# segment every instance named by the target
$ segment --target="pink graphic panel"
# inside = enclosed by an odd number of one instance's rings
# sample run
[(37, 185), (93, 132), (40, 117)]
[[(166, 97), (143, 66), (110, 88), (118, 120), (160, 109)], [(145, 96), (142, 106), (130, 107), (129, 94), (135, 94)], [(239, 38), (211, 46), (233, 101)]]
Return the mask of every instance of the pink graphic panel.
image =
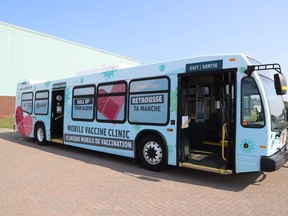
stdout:
[(33, 126), (33, 120), (31, 116), (31, 115), (28, 114), (25, 116), (23, 111), (20, 105), (19, 107), (17, 107), (15, 115), (16, 125), (19, 133), (25, 136), (29, 136), (32, 132)]

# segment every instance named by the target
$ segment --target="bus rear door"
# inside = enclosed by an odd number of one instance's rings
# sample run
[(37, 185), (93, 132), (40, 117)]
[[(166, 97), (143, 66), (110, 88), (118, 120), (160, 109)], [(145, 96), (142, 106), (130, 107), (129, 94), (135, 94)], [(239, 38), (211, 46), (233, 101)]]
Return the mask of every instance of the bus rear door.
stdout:
[(51, 140), (52, 142), (63, 143), (63, 133), (64, 113), (65, 89), (58, 89), (52, 91), (52, 95), (51, 112)]

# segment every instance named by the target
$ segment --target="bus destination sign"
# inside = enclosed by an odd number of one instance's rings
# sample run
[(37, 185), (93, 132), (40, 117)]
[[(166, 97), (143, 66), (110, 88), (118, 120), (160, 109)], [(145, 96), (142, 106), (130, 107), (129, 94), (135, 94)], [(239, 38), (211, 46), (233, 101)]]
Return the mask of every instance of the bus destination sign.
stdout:
[(200, 62), (196, 63), (186, 64), (186, 73), (193, 72), (206, 71), (219, 70), (223, 69), (223, 60), (214, 60), (216, 61), (212, 61)]
[(65, 89), (66, 87), (66, 82), (63, 82), (59, 83), (54, 83), (53, 86), (53, 90), (61, 89)]

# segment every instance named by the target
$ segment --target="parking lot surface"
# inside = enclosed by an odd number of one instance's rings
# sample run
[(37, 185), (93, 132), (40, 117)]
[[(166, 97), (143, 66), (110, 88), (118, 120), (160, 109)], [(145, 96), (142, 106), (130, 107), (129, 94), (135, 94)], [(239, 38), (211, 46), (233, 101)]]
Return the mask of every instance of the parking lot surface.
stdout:
[(288, 163), (280, 170), (270, 173), (251, 173), (221, 176), (221, 175), (188, 169), (173, 167), (169, 167), (161, 172), (154, 172), (146, 170), (139, 164), (130, 159), (57, 144), (53, 144), (46, 146), (38, 146), (34, 140), (23, 137), (8, 129), (0, 129), (0, 215), (6, 216), (15, 215), (40, 216), (51, 215), (123, 215), (127, 216), (132, 215), (220, 215), (236, 215), (267, 215), (288, 216)]

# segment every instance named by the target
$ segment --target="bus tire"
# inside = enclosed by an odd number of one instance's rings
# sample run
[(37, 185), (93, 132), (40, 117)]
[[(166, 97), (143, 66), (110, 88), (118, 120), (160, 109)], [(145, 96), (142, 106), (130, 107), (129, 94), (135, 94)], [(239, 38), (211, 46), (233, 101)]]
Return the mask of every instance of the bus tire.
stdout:
[(138, 152), (138, 156), (140, 161), (146, 169), (154, 171), (159, 171), (163, 169), (166, 165), (166, 149), (163, 140), (158, 136), (154, 134), (152, 135), (144, 136), (139, 143)]
[(39, 145), (47, 145), (46, 136), (45, 126), (42, 124), (37, 124), (35, 128), (35, 134), (34, 136), (36, 140)]

